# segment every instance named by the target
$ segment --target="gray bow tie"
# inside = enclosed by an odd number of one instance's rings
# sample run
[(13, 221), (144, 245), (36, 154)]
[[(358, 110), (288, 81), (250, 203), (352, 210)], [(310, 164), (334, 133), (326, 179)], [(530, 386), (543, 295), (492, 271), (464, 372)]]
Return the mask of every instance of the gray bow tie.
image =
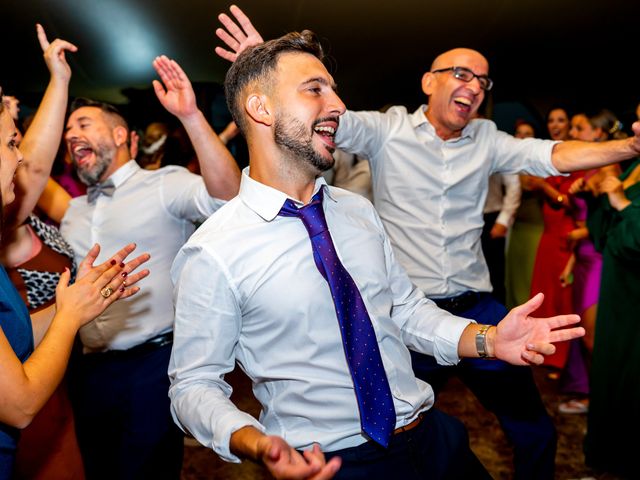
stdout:
[(88, 187), (87, 190), (87, 200), (89, 204), (94, 203), (98, 197), (102, 194), (109, 196), (112, 196), (115, 190), (115, 186), (112, 179), (107, 179), (105, 182), (96, 184)]

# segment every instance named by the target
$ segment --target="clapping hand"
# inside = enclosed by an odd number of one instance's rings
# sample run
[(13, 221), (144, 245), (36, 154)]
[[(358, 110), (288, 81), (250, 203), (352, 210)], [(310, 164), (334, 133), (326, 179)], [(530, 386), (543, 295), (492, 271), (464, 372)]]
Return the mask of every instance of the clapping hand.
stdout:
[(606, 193), (608, 195), (611, 206), (617, 210), (620, 211), (627, 207), (631, 203), (625, 195), (622, 181), (614, 176), (607, 176), (600, 184), (599, 188), (602, 193)]
[(69, 286), (70, 272), (67, 270), (62, 274), (56, 290), (56, 305), (57, 311), (78, 322), (78, 327), (92, 320), (103, 312), (106, 308), (117, 300), (126, 298), (135, 294), (140, 290), (138, 286), (134, 286), (137, 282), (148, 275), (149, 271), (145, 269), (139, 272), (133, 273), (138, 267), (151, 257), (147, 254), (143, 254), (128, 262), (124, 263), (127, 256), (136, 249), (135, 243), (127, 245), (108, 260), (97, 266), (93, 265), (100, 251), (100, 246), (95, 244), (81, 263), (78, 270), (78, 280)]

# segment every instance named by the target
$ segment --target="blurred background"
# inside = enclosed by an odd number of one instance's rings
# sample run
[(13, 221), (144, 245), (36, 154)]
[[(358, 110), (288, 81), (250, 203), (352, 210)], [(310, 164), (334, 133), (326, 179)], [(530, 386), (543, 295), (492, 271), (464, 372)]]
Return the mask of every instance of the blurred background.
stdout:
[[(596, 109), (607, 107), (615, 112), (629, 126), (640, 97), (637, 54), (640, 1), (585, 2), (581, 0), (449, 0), (445, 2), (418, 0), (396, 0), (390, 3), (361, 0), (326, 0), (322, 2), (287, 0), (251, 1), (237, 1), (266, 39), (306, 27), (318, 32), (331, 56), (331, 68), (344, 101), (351, 109), (378, 109), (388, 104), (403, 104), (412, 110), (425, 101), (420, 89), (420, 79), (438, 52), (463, 45), (481, 51), (489, 59), (495, 88), (487, 102), (488, 113), (504, 131), (511, 131), (516, 118), (526, 118), (539, 125), (549, 106), (561, 101), (577, 108)], [(230, 3), (213, 0), (4, 0), (1, 12), (0, 40), (3, 47), (0, 83), (8, 93), (18, 95), (25, 109), (37, 105), (48, 78), (35, 35), (34, 23), (42, 22), (51, 39), (59, 36), (75, 43), (81, 50), (70, 58), (73, 70), (71, 93), (75, 96), (87, 96), (126, 105), (133, 125), (145, 122), (139, 116), (164, 116), (149, 87), (154, 74), (150, 63), (155, 56), (163, 53), (177, 60), (196, 84), (199, 100), (215, 126), (224, 126), (229, 119), (220, 86), (228, 65), (212, 51), (219, 42), (214, 32), (218, 25), (217, 14), (228, 9)]]

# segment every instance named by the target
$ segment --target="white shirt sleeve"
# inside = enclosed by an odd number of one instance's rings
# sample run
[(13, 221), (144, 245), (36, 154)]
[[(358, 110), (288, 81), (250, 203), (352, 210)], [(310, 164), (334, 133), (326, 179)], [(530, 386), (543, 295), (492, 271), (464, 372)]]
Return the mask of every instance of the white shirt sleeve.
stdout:
[(193, 222), (199, 222), (203, 221), (216, 211), (220, 207), (225, 204), (224, 200), (211, 197), (207, 191), (205, 183), (201, 176), (194, 174), (183, 168), (175, 168), (167, 171), (167, 174), (162, 177), (162, 197), (168, 211), (178, 218), (185, 218)]
[(525, 173), (536, 176), (542, 177), (564, 175), (555, 168), (551, 160), (553, 147), (560, 142), (531, 138), (519, 139), (500, 131), (495, 131), (493, 138), (493, 147), (488, 150), (492, 153), (493, 161), (493, 172), (512, 173)]
[(502, 207), (495, 222), (510, 228), (514, 221), (517, 210), (520, 204), (521, 196), (521, 186), (519, 176), (515, 174), (502, 174), (501, 176), (505, 191), (502, 200)]
[(202, 444), (212, 449), (226, 461), (239, 462), (239, 458), (231, 453), (229, 446), (231, 434), (244, 426), (252, 426), (264, 432), (263, 426), (252, 416), (239, 410), (230, 400), (232, 388), (224, 379), (224, 375), (235, 368), (235, 348), (239, 338), (242, 320), (235, 289), (231, 282), (223, 264), (211, 253), (198, 246), (187, 245), (179, 253), (172, 268), (175, 311), (174, 342), (169, 368), (171, 409), (173, 417), (183, 430), (188, 431)]
[(367, 159), (372, 159), (381, 148), (388, 133), (386, 126), (388, 123), (386, 115), (375, 111), (368, 111), (358, 112), (348, 111), (341, 117), (336, 136), (336, 144), (340, 149)]

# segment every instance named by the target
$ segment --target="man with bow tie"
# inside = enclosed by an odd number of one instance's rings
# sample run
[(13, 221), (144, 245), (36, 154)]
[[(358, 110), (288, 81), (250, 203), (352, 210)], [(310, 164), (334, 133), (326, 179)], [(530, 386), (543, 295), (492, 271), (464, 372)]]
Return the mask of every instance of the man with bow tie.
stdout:
[[(145, 284), (145, 294), (109, 309), (80, 332), (84, 354), (79, 361), (74, 386), (77, 427), (88, 478), (179, 478), (182, 458), (182, 436), (173, 423), (169, 412), (167, 368), (172, 344), (173, 310), (169, 269), (178, 250), (195, 229), (195, 224), (204, 220), (238, 192), (239, 170), (234, 160), (210, 127), (196, 105), (193, 90), (182, 70), (171, 69), (173, 76), (167, 76), (162, 68), (176, 63), (161, 56), (153, 62), (164, 83), (153, 82), (162, 105), (181, 120), (190, 136), (200, 160), (203, 177), (191, 173), (182, 167), (170, 166), (153, 171), (142, 170), (130, 157), (127, 141), (129, 137), (127, 122), (113, 105), (79, 98), (72, 105), (66, 128), (65, 140), (79, 177), (88, 187), (88, 194), (72, 200), (61, 224), (61, 231), (80, 259), (97, 242), (105, 253), (124, 243), (133, 242), (152, 255), (147, 267), (153, 272)], [(207, 150), (201, 148), (203, 139), (207, 139)]]

